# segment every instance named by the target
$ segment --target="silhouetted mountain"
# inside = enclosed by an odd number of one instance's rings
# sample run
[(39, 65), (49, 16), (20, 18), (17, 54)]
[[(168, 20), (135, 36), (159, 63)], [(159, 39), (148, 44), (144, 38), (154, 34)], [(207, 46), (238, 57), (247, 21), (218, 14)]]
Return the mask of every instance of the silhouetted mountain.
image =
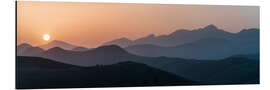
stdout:
[[(235, 55), (244, 54), (252, 54), (259, 53), (259, 30), (257, 29), (245, 29), (240, 32), (235, 34), (230, 38), (221, 38), (223, 37), (216, 38), (210, 37), (212, 38), (204, 38), (193, 42), (175, 46), (168, 47), (164, 47), (155, 45), (148, 44), (140, 45), (135, 45), (124, 48), (129, 52), (138, 55), (142, 56), (155, 57), (161, 56), (174, 57), (186, 58), (199, 59), (220, 59)], [(208, 29), (204, 29), (207, 30), (215, 30), (214, 26), (209, 26)]]
[(68, 50), (65, 50), (58, 47), (53, 48), (46, 51), (38, 55), (37, 56), (55, 60), (57, 60), (57, 61), (71, 64), (85, 66), (89, 66), (98, 64), (102, 64), (104, 65), (116, 63), (122, 61), (127, 61), (131, 59), (141, 58), (138, 56), (137, 56), (130, 54), (120, 47), (115, 45), (111, 45), (109, 46), (103, 46), (89, 50), (80, 52)]
[(205, 84), (258, 84), (259, 82), (259, 60), (251, 59), (249, 59), (237, 56), (238, 57), (230, 57), (225, 59), (217, 60), (192, 60), (172, 58), (161, 57), (150, 60), (142, 60), (141, 63), (144, 63), (153, 67), (176, 74), (189, 79), (195, 81)]
[(132, 44), (132, 40), (130, 40), (126, 38), (120, 38), (118, 39), (104, 43), (102, 46), (111, 45), (117, 44), (118, 45), (122, 47), (124, 47), (128, 46)]
[(19, 56), (34, 56), (44, 51), (43, 49), (42, 51), (42, 49), (38, 47), (34, 47), (29, 44), (25, 43), (23, 43), (17, 46), (17, 53), (16, 51), (18, 57)]
[(88, 49), (89, 48), (81, 47), (76, 47), (71, 50), (73, 51), (87, 51)]
[(260, 60), (260, 54), (256, 53), (258, 54), (254, 54), (240, 55), (235, 55), (232, 57), (240, 57), (249, 59)]
[(41, 48), (45, 50), (47, 50), (54, 47), (60, 47), (66, 50), (71, 50), (76, 47), (77, 47), (79, 46), (72, 45), (68, 43), (62, 41), (56, 40), (54, 40), (52, 41), (47, 44), (39, 46)]
[(46, 69), (61, 69), (76, 68), (80, 68), (80, 66), (77, 66), (63, 63), (54, 61), (55, 60), (50, 60), (45, 58), (37, 57), (21, 56), (17, 56), (16, 59), (16, 67), (17, 69), (21, 69), (33, 67), (37, 67), (32, 69), (37, 69), (41, 68)]
[(238, 33), (237, 33), (239, 37), (243, 37), (247, 38), (251, 36), (253, 36), (250, 38), (255, 37), (259, 38), (259, 30), (255, 28), (250, 28), (252, 29), (244, 29), (242, 30)]
[(122, 62), (110, 65), (98, 65), (90, 67), (82, 67), (56, 62), (52, 60), (42, 58), (34, 57), (17, 57), (16, 62), (16, 88), (19, 89), (47, 88), (67, 88), (71, 87), (74, 88), (78, 87), (82, 88), (89, 87), (103, 87), (107, 86), (111, 87), (130, 86), (154, 86), (159, 85), (157, 86), (179, 85), (188, 85), (197, 84), (197, 83), (167, 72), (154, 68), (150, 67), (147, 65), (128, 61), (126, 62)]
[[(152, 34), (148, 36), (140, 38), (136, 40), (132, 41), (125, 38), (123, 41), (123, 39), (119, 39), (115, 40), (105, 43), (105, 45), (111, 45), (113, 44), (118, 45), (122, 47), (125, 47), (133, 45), (150, 44), (160, 46), (175, 46), (183, 44), (189, 43), (205, 38), (223, 38), (228, 39), (232, 38), (234, 34), (229, 32), (227, 32), (221, 29), (219, 29), (215, 26), (212, 24), (207, 26), (206, 27), (192, 30), (187, 30), (183, 29), (177, 30), (174, 32), (168, 35), (166, 35), (156, 36)], [(127, 43), (129, 44), (126, 44)]]

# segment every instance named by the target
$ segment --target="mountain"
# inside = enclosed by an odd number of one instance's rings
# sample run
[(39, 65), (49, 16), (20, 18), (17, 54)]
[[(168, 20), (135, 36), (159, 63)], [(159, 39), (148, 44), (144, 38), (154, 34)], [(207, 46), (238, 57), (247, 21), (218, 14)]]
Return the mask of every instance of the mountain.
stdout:
[(45, 50), (47, 50), (54, 47), (60, 47), (66, 50), (71, 50), (77, 47), (79, 47), (62, 41), (56, 40), (54, 40), (44, 45), (38, 46), (41, 48)]
[(206, 27), (192, 30), (179, 29), (172, 33), (168, 35), (155, 36), (154, 34), (148, 35), (150, 36), (143, 37), (133, 41), (129, 40), (126, 38), (118, 39), (104, 43), (104, 45), (118, 45), (122, 47), (125, 47), (133, 45), (150, 44), (160, 46), (164, 46), (166, 47), (171, 46), (175, 46), (193, 42), (204, 38), (224, 38), (229, 39), (233, 37), (234, 33), (227, 32), (223, 30), (216, 27), (215, 25), (211, 24), (207, 26)]
[(115, 45), (111, 45), (107, 46), (103, 46), (89, 50), (80, 52), (76, 51), (69, 50), (65, 50), (59, 47), (55, 47), (48, 50), (39, 54), (37, 56), (55, 60), (57, 60), (57, 61), (71, 64), (83, 66), (90, 66), (98, 64), (102, 64), (104, 65), (116, 63), (122, 61), (127, 61), (131, 59), (136, 59), (141, 57), (134, 55), (133, 55), (129, 53), (120, 47)]
[[(255, 37), (259, 38), (259, 30), (255, 28), (252, 28), (248, 29), (244, 29), (237, 33), (239, 37), (246, 38), (250, 38)], [(251, 36), (253, 37), (250, 37)]]
[(235, 34), (229, 38), (221, 38), (223, 37), (216, 38), (210, 37), (212, 38), (203, 38), (193, 42), (180, 45), (165, 47), (152, 44), (145, 44), (129, 46), (125, 48), (128, 52), (138, 55), (142, 56), (153, 57), (165, 56), (170, 57), (186, 58), (195, 59), (220, 59), (235, 55), (246, 54), (252, 54), (259, 53), (259, 30), (257, 29), (245, 29), (240, 32)]
[(71, 50), (73, 51), (87, 51), (88, 49), (89, 48), (81, 47), (76, 47)]
[(130, 46), (131, 45), (133, 41), (126, 38), (120, 38), (112, 41), (106, 42), (101, 46), (114, 45), (115, 44), (122, 47)]
[(179, 75), (188, 79), (205, 84), (215, 85), (232, 84), (259, 84), (260, 79), (259, 78), (259, 69), (260, 65), (258, 59), (250, 59), (243, 57), (239, 56), (235, 57), (233, 56), (228, 58), (217, 60), (200, 60), (186, 59), (182, 59), (162, 57), (156, 58), (157, 59), (147, 60), (142, 61), (139, 63), (144, 63), (150, 66)]
[(256, 54), (252, 54), (240, 55), (236, 55), (233, 57), (241, 57), (249, 59), (253, 59), (258, 60), (260, 59), (260, 54), (258, 53)]
[(29, 44), (25, 43), (23, 43), (17, 46), (17, 53), (16, 51), (17, 55), (18, 56), (34, 56), (44, 51), (44, 50), (38, 47), (34, 47)]
[(101, 87), (105, 87), (142, 86), (158, 86), (181, 85), (192, 85), (197, 83), (179, 76), (157, 69), (144, 64), (129, 61), (123, 62), (118, 63), (110, 65), (98, 65), (90, 67), (83, 67), (66, 64), (43, 58), (33, 57), (17, 57), (16, 62), (16, 88), (18, 89), (51, 88), (70, 88)]

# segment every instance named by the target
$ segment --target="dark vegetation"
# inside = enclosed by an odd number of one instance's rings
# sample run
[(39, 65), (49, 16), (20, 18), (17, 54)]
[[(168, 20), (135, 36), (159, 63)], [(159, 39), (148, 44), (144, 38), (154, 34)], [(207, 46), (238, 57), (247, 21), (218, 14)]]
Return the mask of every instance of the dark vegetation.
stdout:
[(36, 57), (22, 57), (18, 56), (16, 62), (16, 88), (20, 89), (35, 88), (69, 88), (82, 87), (80, 88), (87, 87), (104, 87), (137, 86), (160, 86), (167, 85), (165, 86), (172, 85), (186, 85), (199, 84), (192, 81), (178, 76), (158, 69), (150, 67), (147, 65), (130, 61), (122, 62), (110, 65), (98, 65), (90, 67), (83, 67), (66, 64), (57, 62), (47, 59)]

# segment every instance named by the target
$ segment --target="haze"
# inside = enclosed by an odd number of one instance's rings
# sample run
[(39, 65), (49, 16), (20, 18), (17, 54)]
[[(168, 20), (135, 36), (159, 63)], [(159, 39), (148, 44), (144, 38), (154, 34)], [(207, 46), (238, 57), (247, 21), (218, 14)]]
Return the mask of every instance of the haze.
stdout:
[(134, 40), (135, 39), (146, 36), (150, 34), (161, 35), (171, 33), (178, 29), (192, 29), (201, 28), (210, 24), (213, 24), (220, 28), (230, 32), (238, 32), (243, 29), (248, 28), (259, 28), (259, 6), (226, 6), (192, 5), (182, 5), (150, 4), (127, 4), (105, 3), (60, 2), (31, 2), (19, 1), (17, 4), (17, 44), (26, 43), (34, 45), (40, 45), (49, 42), (42, 39), (44, 34), (48, 34), (51, 36), (51, 40), (61, 40), (76, 45), (84, 46), (89, 48), (96, 47), (105, 42), (119, 38), (124, 37)]

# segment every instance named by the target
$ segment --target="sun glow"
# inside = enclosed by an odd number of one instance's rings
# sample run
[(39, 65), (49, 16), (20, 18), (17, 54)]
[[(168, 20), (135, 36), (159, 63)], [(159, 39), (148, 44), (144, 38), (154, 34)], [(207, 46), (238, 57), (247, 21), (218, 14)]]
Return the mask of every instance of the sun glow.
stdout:
[(48, 34), (44, 34), (43, 37), (44, 40), (46, 41), (50, 40), (50, 35)]

